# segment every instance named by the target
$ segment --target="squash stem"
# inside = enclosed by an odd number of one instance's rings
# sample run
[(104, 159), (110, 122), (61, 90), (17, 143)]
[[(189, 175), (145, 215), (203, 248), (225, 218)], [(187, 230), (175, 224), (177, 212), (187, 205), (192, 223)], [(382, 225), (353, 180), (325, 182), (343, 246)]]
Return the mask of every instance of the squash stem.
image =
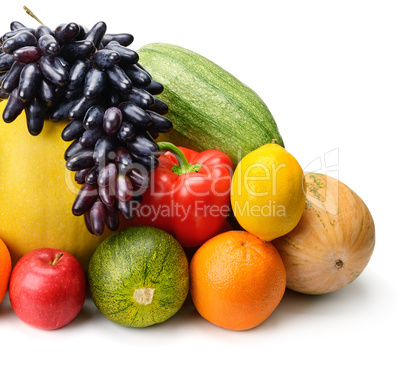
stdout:
[(201, 167), (200, 163), (198, 163), (193, 165), (189, 163), (180, 149), (173, 144), (169, 142), (158, 142), (159, 149), (168, 151), (174, 154), (178, 160), (178, 164), (174, 165), (171, 170), (173, 172), (180, 176), (181, 174), (186, 173), (193, 172), (197, 172), (199, 171)]

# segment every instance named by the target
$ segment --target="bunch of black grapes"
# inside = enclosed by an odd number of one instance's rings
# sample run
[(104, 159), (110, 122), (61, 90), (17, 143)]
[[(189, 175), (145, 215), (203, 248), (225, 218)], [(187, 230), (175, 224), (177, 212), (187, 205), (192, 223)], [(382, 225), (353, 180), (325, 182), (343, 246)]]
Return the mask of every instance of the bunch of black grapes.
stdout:
[(128, 47), (133, 41), (133, 36), (127, 33), (107, 34), (105, 22), (98, 22), (90, 29), (73, 22), (59, 25), (53, 30), (43, 24), (34, 29), (28, 27), (14, 20), (10, 26), (10, 30), (0, 38), (0, 100), (7, 100), (2, 119), (7, 123), (13, 122), (21, 112), (25, 111), (28, 130), (33, 135), (41, 134), (46, 118), (54, 122), (70, 119), (69, 123), (62, 132), (62, 139), (72, 142), (65, 153), (66, 167), (75, 172), (75, 180), (82, 185), (72, 208), (73, 215), (84, 215), (88, 230), (95, 235), (101, 235), (106, 225), (112, 231), (119, 227), (119, 217), (129, 220), (133, 219), (142, 194), (149, 184), (149, 174), (158, 164), (159, 147), (155, 141), (159, 134), (169, 132), (172, 127), (171, 121), (164, 116), (168, 110), (168, 106), (156, 97), (163, 89), (140, 64), (138, 53)]

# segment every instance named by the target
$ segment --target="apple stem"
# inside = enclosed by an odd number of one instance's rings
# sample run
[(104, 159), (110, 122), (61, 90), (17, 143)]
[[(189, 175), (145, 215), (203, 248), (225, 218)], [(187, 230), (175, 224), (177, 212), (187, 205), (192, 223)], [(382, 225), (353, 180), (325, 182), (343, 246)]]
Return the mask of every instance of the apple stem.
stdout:
[(62, 257), (63, 253), (61, 252), (59, 252), (56, 256), (54, 260), (53, 261), (52, 263), (51, 261), (51, 265), (56, 265), (60, 258)]

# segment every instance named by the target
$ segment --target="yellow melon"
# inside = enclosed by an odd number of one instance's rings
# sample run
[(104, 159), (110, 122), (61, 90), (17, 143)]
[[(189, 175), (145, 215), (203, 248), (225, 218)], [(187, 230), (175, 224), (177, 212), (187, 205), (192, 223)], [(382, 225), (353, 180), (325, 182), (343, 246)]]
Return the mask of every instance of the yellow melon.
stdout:
[(288, 288), (306, 294), (322, 294), (332, 292), (342, 288), (355, 280), (363, 271), (367, 265), (373, 252), (375, 243), (375, 228), (372, 216), (368, 208), (359, 196), (352, 190), (340, 181), (327, 175), (308, 172), (305, 176), (306, 186), (306, 203), (302, 217), (298, 224), (291, 232), (273, 241), (281, 256), (286, 267)]
[[(89, 260), (96, 247), (110, 232), (106, 231), (103, 236), (97, 237), (87, 231), (83, 217), (77, 217), (72, 214), (71, 208), (80, 187), (74, 181), (74, 174), (65, 168), (64, 153), (69, 144), (61, 139), (61, 133), (67, 122), (57, 122), (45, 121), (45, 125), (41, 134), (37, 136), (30, 135), (27, 129), (25, 114), (23, 112), (14, 122), (7, 124), (0, 118), (0, 237), (6, 244), (9, 249), (14, 264), (24, 254), (36, 248), (45, 247), (53, 247), (62, 249), (69, 252), (79, 259), (82, 265), (86, 268)], [(3, 100), (0, 104), (0, 116), (7, 102)]]

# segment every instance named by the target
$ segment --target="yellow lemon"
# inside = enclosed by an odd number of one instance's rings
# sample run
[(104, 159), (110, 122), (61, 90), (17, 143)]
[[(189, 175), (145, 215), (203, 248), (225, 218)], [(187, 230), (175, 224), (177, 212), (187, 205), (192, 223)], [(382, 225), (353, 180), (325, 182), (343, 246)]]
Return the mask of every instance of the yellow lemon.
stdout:
[(304, 175), (301, 167), (293, 155), (277, 144), (271, 142), (247, 154), (240, 162), (235, 169), (231, 185), (231, 202), (234, 215), (241, 226), (247, 231), (266, 241), (270, 241), (291, 231), (298, 223), (304, 210), (305, 201), (304, 186)]

